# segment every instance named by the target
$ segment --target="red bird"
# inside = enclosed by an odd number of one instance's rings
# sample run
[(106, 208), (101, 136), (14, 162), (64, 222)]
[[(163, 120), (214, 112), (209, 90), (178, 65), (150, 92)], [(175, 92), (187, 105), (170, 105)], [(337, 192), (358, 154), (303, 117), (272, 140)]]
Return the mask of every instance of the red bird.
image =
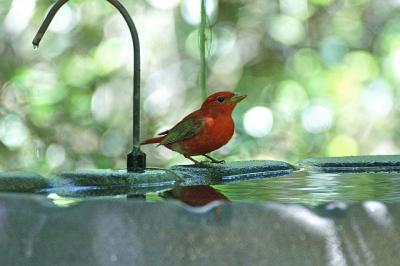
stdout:
[(142, 142), (141, 145), (157, 143), (181, 154), (195, 163), (200, 163), (190, 156), (202, 155), (209, 159), (214, 163), (221, 163), (224, 161), (218, 161), (206, 154), (224, 146), (233, 136), (235, 126), (232, 117), (232, 112), (236, 105), (246, 97), (246, 95), (239, 95), (225, 91), (212, 94), (204, 101), (200, 109), (193, 112), (185, 117), (176, 125), (172, 128), (159, 134), (160, 136)]

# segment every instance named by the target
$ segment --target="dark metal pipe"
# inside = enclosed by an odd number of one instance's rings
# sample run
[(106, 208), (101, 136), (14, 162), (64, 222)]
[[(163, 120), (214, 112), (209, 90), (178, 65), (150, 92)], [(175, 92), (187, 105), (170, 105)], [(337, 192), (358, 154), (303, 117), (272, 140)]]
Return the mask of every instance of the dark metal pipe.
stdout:
[[(134, 23), (125, 7), (117, 0), (106, 0), (111, 4), (119, 11), (125, 20), (129, 28), (131, 34), (133, 46), (133, 97), (133, 148), (132, 152), (128, 154), (127, 161), (127, 170), (133, 172), (143, 172), (146, 167), (146, 155), (140, 150), (140, 48), (138, 34)], [(35, 48), (39, 46), (40, 42), (52, 20), (58, 11), (68, 0), (58, 0), (52, 7), (46, 17), (38, 31), (32, 42)]]

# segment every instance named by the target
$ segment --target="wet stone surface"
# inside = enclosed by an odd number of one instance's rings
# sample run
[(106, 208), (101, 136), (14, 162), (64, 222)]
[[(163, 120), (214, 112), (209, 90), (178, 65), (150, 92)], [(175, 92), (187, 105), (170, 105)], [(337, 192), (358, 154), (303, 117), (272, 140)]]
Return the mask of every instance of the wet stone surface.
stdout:
[(126, 186), (132, 184), (137, 184), (148, 183), (146, 184), (165, 182), (175, 181), (178, 177), (175, 176), (168, 171), (163, 169), (157, 170), (147, 170), (143, 173), (130, 173), (125, 170), (97, 169), (99, 170), (85, 170), (66, 172), (62, 173), (58, 175), (59, 178), (65, 180), (70, 183), (77, 186)]
[[(50, 178), (46, 178), (35, 173), (13, 172), (6, 172), (0, 173), (0, 191), (17, 192), (38, 192), (49, 193), (53, 192), (65, 196), (86, 196), (119, 195), (123, 194), (138, 195), (149, 192), (171, 188), (177, 186), (228, 184), (226, 183), (233, 182), (267, 178), (279, 176), (287, 176), (295, 171), (296, 167), (284, 162), (276, 161), (245, 161), (243, 162), (230, 162), (223, 164), (183, 165), (175, 166), (169, 169), (148, 169), (143, 173), (130, 173), (125, 170), (85, 170), (66, 172)], [(306, 172), (346, 173), (367, 172), (400, 172), (400, 156), (373, 156), (339, 157), (308, 159), (299, 162)]]
[(5, 192), (14, 192), (12, 191), (21, 192), (36, 192), (42, 189), (51, 187), (52, 185), (48, 179), (42, 176), (35, 173), (19, 172), (0, 172), (0, 191)]
[(65, 208), (56, 208), (44, 197), (28, 195), (0, 195), (0, 259), (1, 265), (66, 265), (70, 266), (77, 265), (391, 265), (396, 265), (400, 246), (400, 204), (385, 205), (379, 202), (372, 201), (349, 205), (345, 203), (332, 203), (315, 210), (300, 205), (272, 203), (248, 204), (219, 204), (215, 202), (200, 208), (194, 208), (175, 203), (148, 203), (140, 201), (123, 199), (86, 201), (73, 207)]
[(203, 185), (216, 184), (238, 180), (243, 180), (284, 175), (292, 172), (295, 168), (287, 163), (276, 161), (246, 161), (242, 162), (231, 162), (223, 164), (206, 164), (199, 166), (188, 165), (176, 166), (169, 169), (148, 168), (144, 173), (134, 173), (123, 170), (111, 170), (107, 169), (89, 170), (81, 170), (61, 173), (52, 177), (44, 177), (35, 173), (17, 172), (0, 172), (0, 192), (27, 192), (56, 193), (63, 196), (93, 196), (126, 194), (135, 195), (145, 194), (146, 192), (169, 188), (172, 188), (177, 185), (185, 186), (190, 185)]
[(243, 162), (232, 162), (221, 164), (213, 164), (209, 163), (200, 165), (185, 165), (175, 166), (169, 169), (155, 169), (149, 168), (143, 173), (133, 173), (122, 170), (85, 170), (62, 173), (58, 175), (58, 177), (75, 186), (127, 186), (137, 188), (141, 188), (163, 186), (172, 186), (178, 183), (181, 185), (212, 184), (231, 181), (229, 180), (244, 180), (252, 178), (258, 178), (283, 175), (293, 172), (294, 167), (287, 163), (278, 161), (245, 161)]
[(189, 178), (189, 184), (190, 179), (201, 180), (206, 183), (213, 183), (211, 184), (239, 180), (247, 180), (257, 178), (264, 178), (273, 176), (277, 176), (289, 174), (295, 170), (295, 167), (287, 163), (279, 161), (245, 161), (241, 162), (232, 162), (221, 164), (206, 164), (202, 166), (196, 165), (187, 165), (175, 166), (170, 169), (184, 178)]
[(304, 167), (307, 170), (329, 172), (335, 173), (336, 172), (387, 172), (400, 171), (400, 155), (373, 155), (369, 156), (359, 156), (337, 157), (316, 158), (312, 158), (304, 160), (300, 162), (300, 166)]

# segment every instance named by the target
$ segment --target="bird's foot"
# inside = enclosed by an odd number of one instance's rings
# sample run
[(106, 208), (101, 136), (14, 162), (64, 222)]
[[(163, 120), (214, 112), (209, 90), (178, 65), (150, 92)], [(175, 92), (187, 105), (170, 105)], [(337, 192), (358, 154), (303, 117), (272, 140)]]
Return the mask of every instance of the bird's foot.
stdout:
[(224, 164), (225, 162), (225, 160), (222, 160), (210, 159), (211, 163), (220, 164)]
[(203, 155), (203, 156), (211, 160), (212, 163), (222, 164), (225, 163), (225, 160), (217, 160), (206, 154)]

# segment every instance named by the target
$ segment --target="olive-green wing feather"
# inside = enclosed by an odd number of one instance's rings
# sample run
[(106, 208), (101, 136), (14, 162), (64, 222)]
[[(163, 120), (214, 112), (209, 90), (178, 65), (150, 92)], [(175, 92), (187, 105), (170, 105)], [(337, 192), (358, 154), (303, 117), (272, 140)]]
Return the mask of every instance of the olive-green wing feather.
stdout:
[(165, 130), (167, 131), (164, 131), (160, 133), (157, 134), (159, 135), (167, 135), (169, 132), (169, 130)]
[(204, 121), (202, 119), (191, 117), (193, 118), (183, 120), (174, 127), (172, 129), (168, 130), (168, 132), (164, 139), (159, 143), (162, 145), (167, 145), (173, 143), (178, 142), (185, 139), (188, 139), (196, 135), (200, 132), (204, 125)]

